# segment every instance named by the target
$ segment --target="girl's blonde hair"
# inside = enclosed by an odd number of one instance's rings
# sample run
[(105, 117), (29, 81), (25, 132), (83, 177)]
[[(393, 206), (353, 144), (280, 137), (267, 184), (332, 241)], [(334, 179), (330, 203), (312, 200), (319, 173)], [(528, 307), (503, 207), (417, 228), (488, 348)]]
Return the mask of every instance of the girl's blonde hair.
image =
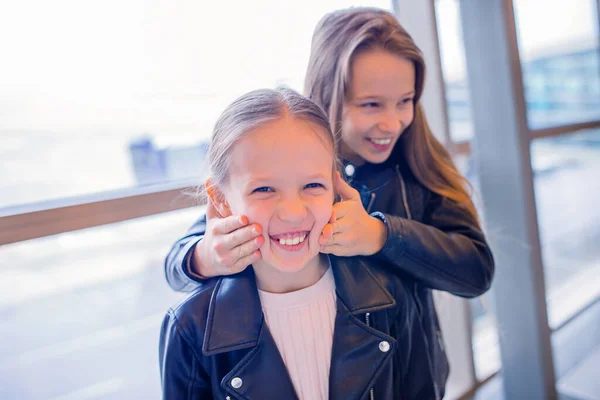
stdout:
[(414, 121), (404, 131), (392, 153), (391, 157), (404, 159), (418, 181), (430, 190), (455, 202), (477, 222), (478, 218), (471, 196), (471, 185), (457, 170), (447, 150), (434, 136), (429, 127), (419, 100), (423, 92), (426, 68), (422, 54), (411, 37), (399, 23), (393, 14), (383, 10), (372, 8), (352, 8), (333, 12), (324, 16), (315, 29), (312, 40), (311, 51), (305, 82), (305, 95), (326, 110), (332, 131), (337, 132), (341, 130), (343, 105), (349, 92), (350, 73), (353, 59), (358, 53), (374, 49), (382, 49), (396, 55), (412, 61), (415, 69)]
[(336, 145), (336, 139), (329, 126), (327, 117), (323, 109), (312, 101), (292, 90), (287, 88), (279, 88), (275, 89), (261, 89), (250, 92), (238, 98), (224, 110), (215, 125), (207, 157), (210, 185), (222, 187), (228, 183), (228, 173), (231, 162), (232, 149), (242, 136), (268, 122), (290, 116), (313, 124), (322, 129), (323, 133), (314, 133), (327, 142), (326, 145), (331, 147), (334, 161), (333, 167), (337, 170)]

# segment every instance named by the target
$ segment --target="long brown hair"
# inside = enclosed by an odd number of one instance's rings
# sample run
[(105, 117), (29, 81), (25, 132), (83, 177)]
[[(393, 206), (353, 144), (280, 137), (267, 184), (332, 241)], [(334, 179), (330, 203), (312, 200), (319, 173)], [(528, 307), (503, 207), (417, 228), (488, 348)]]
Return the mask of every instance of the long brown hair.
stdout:
[(474, 220), (478, 221), (477, 213), (471, 198), (471, 186), (467, 179), (461, 175), (455, 166), (449, 153), (431, 132), (419, 100), (423, 92), (426, 68), (422, 54), (411, 37), (392, 14), (384, 10), (372, 8), (352, 8), (333, 12), (324, 16), (318, 24), (313, 34), (310, 57), (305, 82), (305, 95), (317, 103), (328, 113), (329, 121), (332, 131), (339, 132), (341, 128), (342, 110), (348, 92), (352, 59), (360, 52), (371, 49), (383, 49), (413, 62), (415, 70), (414, 120), (402, 134), (391, 156), (403, 157), (417, 180), (430, 190), (460, 205)]

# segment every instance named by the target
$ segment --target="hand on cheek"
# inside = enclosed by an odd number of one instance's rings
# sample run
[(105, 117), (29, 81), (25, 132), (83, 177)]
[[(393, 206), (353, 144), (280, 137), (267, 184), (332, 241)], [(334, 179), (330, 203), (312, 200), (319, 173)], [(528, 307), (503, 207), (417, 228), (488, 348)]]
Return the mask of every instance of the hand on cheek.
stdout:
[(216, 196), (213, 190), (209, 188), (209, 200), (207, 206), (207, 224), (205, 236), (194, 248), (194, 260), (192, 264), (195, 273), (205, 278), (216, 276), (234, 274), (243, 271), (246, 267), (262, 258), (260, 247), (264, 244), (263, 229), (259, 224), (251, 224), (245, 215), (233, 215), (227, 202)]
[(332, 219), (325, 227), (319, 241), (321, 252), (342, 256), (371, 255), (382, 249), (387, 236), (387, 228), (383, 222), (369, 215), (365, 210), (362, 204), (359, 193), (342, 179), (340, 175), (336, 172), (335, 185), (336, 191), (341, 195), (342, 201), (333, 205)]

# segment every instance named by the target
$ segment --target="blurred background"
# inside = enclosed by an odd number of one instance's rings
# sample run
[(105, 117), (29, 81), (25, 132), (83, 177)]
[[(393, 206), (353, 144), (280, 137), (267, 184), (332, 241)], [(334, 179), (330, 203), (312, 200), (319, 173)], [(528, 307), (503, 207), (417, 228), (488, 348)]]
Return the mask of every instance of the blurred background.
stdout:
[[(164, 278), (163, 262), (170, 245), (202, 214), (202, 206), (182, 192), (202, 182), (208, 142), (215, 119), (231, 100), (252, 89), (285, 84), (301, 92), (313, 28), (326, 11), (365, 4), (393, 10), (424, 50), (429, 72), (425, 109), (437, 135), (447, 144), (461, 170), (474, 184), (483, 214), (488, 194), (483, 190), (473, 143), (479, 139), (471, 96), (473, 83), (466, 62), (476, 58), (464, 44), (478, 34), (461, 18), (461, 0), (320, 0), (290, 1), (264, 0), (223, 2), (122, 0), (0, 2), (0, 304), (0, 399), (160, 399), (157, 335), (163, 315), (183, 295), (170, 290)], [(600, 368), (600, 205), (600, 154), (600, 70), (598, 4), (595, 0), (503, 0), (513, 10), (517, 47), (509, 51), (520, 63), (523, 104), (529, 150), (545, 291), (541, 302), (551, 338), (556, 389), (562, 399), (600, 399), (597, 372)], [(456, 302), (441, 308), (453, 369), (446, 398), (505, 398), (501, 356), (511, 350), (502, 346), (503, 329), (502, 312), (495, 312), (499, 296), (493, 291), (479, 300)], [(494, 223), (489, 238), (510, 234)]]

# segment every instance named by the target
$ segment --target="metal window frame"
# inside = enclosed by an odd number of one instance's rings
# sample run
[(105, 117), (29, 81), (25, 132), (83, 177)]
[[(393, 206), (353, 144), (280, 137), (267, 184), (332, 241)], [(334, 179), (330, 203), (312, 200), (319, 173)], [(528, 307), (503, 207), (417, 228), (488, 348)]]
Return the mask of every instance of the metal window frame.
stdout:
[[(593, 120), (593, 121), (577, 123), (572, 124), (533, 130), (530, 131), (531, 140), (568, 135), (584, 130), (589, 129), (600, 128), (600, 120)], [(471, 152), (471, 141), (464, 141), (454, 142), (454, 141), (450, 143), (449, 147), (453, 154), (462, 155), (469, 155)]]
[(479, 168), (481, 195), (485, 204), (484, 214), (490, 231), (503, 233), (493, 240), (498, 272), (495, 279), (495, 314), (503, 331), (500, 349), (503, 371), (503, 385), (505, 398), (534, 398), (555, 399), (556, 395), (553, 355), (547, 313), (544, 275), (533, 183), (530, 149), (532, 136), (528, 127), (522, 70), (517, 41), (517, 30), (512, 0), (460, 0), (460, 7), (467, 63), (467, 75), (473, 110), (473, 120), (476, 133), (473, 155)]

